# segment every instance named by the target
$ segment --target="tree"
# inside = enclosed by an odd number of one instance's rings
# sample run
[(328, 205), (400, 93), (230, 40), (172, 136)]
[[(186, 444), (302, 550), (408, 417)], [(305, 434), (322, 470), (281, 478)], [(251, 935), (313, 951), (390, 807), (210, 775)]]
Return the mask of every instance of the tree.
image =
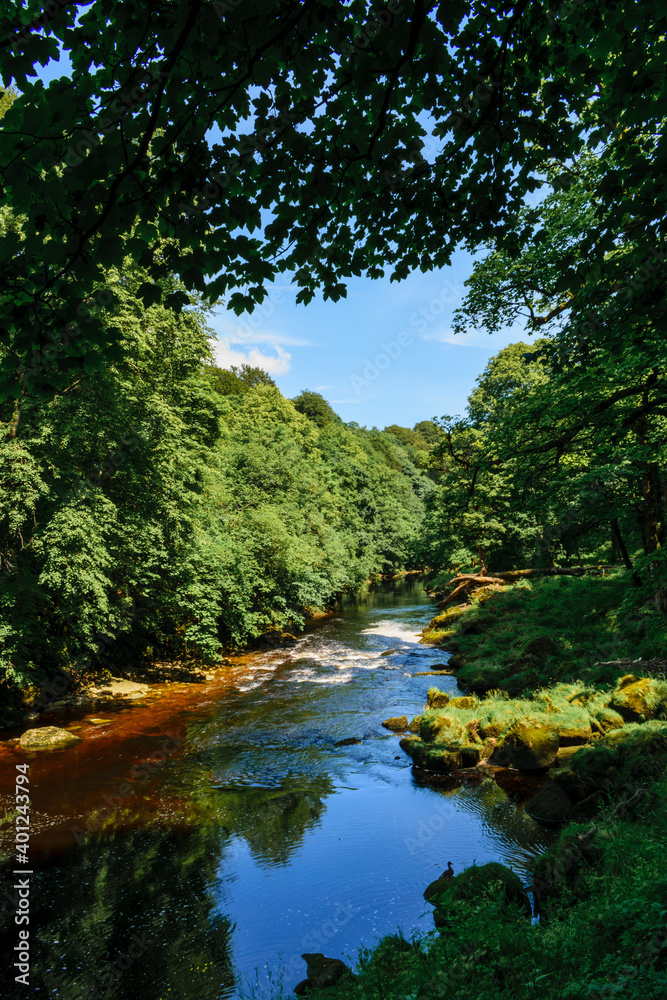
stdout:
[[(592, 197), (604, 208), (587, 234), (588, 260), (601, 269), (619, 232), (634, 236), (625, 271), (633, 276), (662, 241), (665, 164), (663, 117), (667, 45), (660, 0), (628, 5), (566, 2), (556, 11), (528, 0), (499, 4), (421, 0), (306, 0), (198, 0), (68, 3), (47, 14), (33, 1), (0, 17), (0, 77), (20, 90), (0, 129), (2, 196), (25, 223), (22, 235), (3, 241), (1, 326), (13, 349), (5, 358), (2, 393), (20, 393), (22, 383), (47, 392), (64, 389), (74, 362), (92, 367), (117, 354), (120, 333), (100, 315), (114, 306), (113, 292), (101, 286), (104, 270), (131, 255), (148, 277), (138, 292), (147, 305), (159, 300), (176, 310), (185, 304), (181, 288), (164, 295), (159, 279), (169, 272), (213, 302), (226, 295), (228, 307), (240, 312), (262, 301), (274, 276), (290, 271), (304, 303), (321, 288), (326, 298), (339, 299), (350, 275), (405, 277), (412, 270), (445, 266), (457, 244), (501, 243), (508, 253), (519, 253), (532, 219), (521, 214), (525, 196), (539, 188), (551, 166), (560, 185), (570, 184), (585, 146), (601, 149)], [(64, 329), (70, 333), (70, 350), (59, 354), (48, 375), (25, 364), (32, 351), (48, 348)], [(28, 77), (62, 50), (72, 59), (73, 73), (44, 87)], [(582, 283), (566, 253), (558, 293), (573, 296)], [(154, 254), (157, 234), (172, 241), (163, 256)], [(662, 317), (665, 303), (658, 298), (643, 303)]]
[(252, 389), (263, 385), (275, 388), (275, 383), (268, 373), (262, 369), (244, 363), (241, 367), (233, 366), (228, 369), (221, 369), (213, 365), (209, 370), (213, 378), (213, 388), (222, 395), (231, 395), (245, 393)]
[[(543, 361), (546, 377), (528, 387), (522, 397), (516, 395), (517, 378), (522, 381), (520, 355), (514, 353), (511, 373), (502, 351), (492, 363), (492, 369), (502, 361), (505, 378), (485, 376), (486, 396), (478, 390), (471, 398), (469, 410), (473, 419), (488, 419), (498, 462), (515, 455), (526, 481), (541, 471), (572, 480), (573, 466), (579, 462), (588, 491), (592, 469), (599, 484), (608, 483), (607, 499), (615, 505), (607, 512), (612, 523), (632, 506), (637, 512), (645, 553), (650, 554), (665, 544), (667, 525), (663, 483), (664, 451), (667, 440), (667, 352), (659, 303), (664, 300), (661, 254), (634, 278), (627, 270), (643, 239), (631, 228), (612, 243), (601, 267), (594, 267), (589, 254), (589, 232), (605, 211), (592, 196), (600, 168), (597, 156), (589, 154), (580, 162), (578, 174), (565, 190), (559, 184), (544, 201), (537, 216), (540, 228), (530, 234), (520, 255), (497, 248), (476, 265), (468, 284), (469, 292), (454, 321), (457, 331), (481, 325), (492, 331), (520, 317), (530, 332), (551, 332), (524, 355), (524, 362)], [(561, 280), (564, 257), (577, 264), (580, 286), (573, 294), (563, 294)], [(618, 490), (619, 476), (626, 481), (625, 489)], [(619, 528), (612, 527), (618, 545)]]
[(307, 390), (303, 390), (299, 395), (292, 400), (295, 409), (306, 416), (321, 428), (323, 428), (329, 423), (339, 419), (331, 407), (321, 394)]

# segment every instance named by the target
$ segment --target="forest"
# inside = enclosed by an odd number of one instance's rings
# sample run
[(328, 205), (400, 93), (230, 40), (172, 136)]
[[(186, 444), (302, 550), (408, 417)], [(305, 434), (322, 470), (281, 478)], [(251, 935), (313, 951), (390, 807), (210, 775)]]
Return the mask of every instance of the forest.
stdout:
[[(562, 804), (548, 848), (531, 858), (535, 912), (512, 872), (484, 886), (474, 857), (456, 880), (446, 871), (423, 895), (435, 908), (436, 933), (408, 940), (394, 935), (362, 953), (358, 974), (327, 983), (309, 973), (303, 991), (341, 1000), (544, 997), (550, 1000), (658, 1000), (667, 988), (664, 852), (667, 744), (667, 230), (667, 12), (657, 0), (499, 3), (425, 0), (279, 0), (29, 3), (8, 4), (0, 18), (0, 706), (4, 726), (19, 724), (43, 688), (71, 691), (131, 667), (137, 677), (157, 662), (212, 669), (249, 650), (289, 650), (310, 621), (369, 586), (421, 572), (441, 607), (422, 636), (451, 689), (428, 688), (425, 709), (379, 722), (374, 735), (320, 730), (307, 716), (286, 731), (288, 744), (351, 749), (395, 730), (414, 765), (415, 791), (449, 792), (480, 779), (480, 767), (531, 725), (551, 754), (505, 778), (503, 807), (523, 823), (523, 805), (540, 780)], [(345, 299), (351, 278), (405, 280), (411, 273), (446, 270), (460, 248), (472, 255), (466, 290), (454, 313), (452, 334), (518, 332), (480, 371), (462, 414), (423, 413), (413, 427), (347, 424), (313, 387), (287, 399), (266, 370), (246, 364), (222, 369), (214, 362), (212, 312), (252, 313), (282, 275), (290, 278), (299, 304)], [(282, 865), (298, 839), (324, 825), (335, 779), (317, 770), (304, 777), (283, 766), (284, 795), (272, 784), (214, 783), (223, 754), (192, 739), (198, 794), (178, 790), (186, 855), (211, 854), (219, 831), (251, 830), (265, 816), (264, 853), (286, 833)], [(269, 710), (228, 752), (286, 749)], [(223, 956), (206, 989), (231, 997), (230, 923), (210, 950)], [(117, 850), (112, 837), (94, 846), (106, 873)], [(66, 72), (44, 84), (40, 71), (66, 54)], [(198, 921), (207, 928), (209, 900), (196, 883)], [(127, 819), (139, 854), (154, 847)], [(178, 969), (179, 996), (189, 1000), (189, 973)], [(309, 683), (320, 660), (294, 666)], [(323, 659), (345, 659), (335, 643)]]

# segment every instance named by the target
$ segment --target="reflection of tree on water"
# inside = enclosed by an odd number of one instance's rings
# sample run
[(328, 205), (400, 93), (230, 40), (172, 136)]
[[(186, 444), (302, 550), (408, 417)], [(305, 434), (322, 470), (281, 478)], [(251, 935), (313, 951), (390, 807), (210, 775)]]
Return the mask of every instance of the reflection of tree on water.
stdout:
[[(184, 811), (172, 816), (179, 827), (164, 829), (165, 818), (145, 830), (96, 836), (53, 863), (47, 862), (31, 876), (31, 996), (69, 1000), (209, 1000), (231, 994), (235, 978), (230, 956), (230, 920), (212, 913), (218, 901), (210, 889), (217, 882), (221, 851), (224, 865), (224, 834), (243, 837), (260, 863), (284, 864), (310, 827), (317, 822), (325, 807), (322, 798), (334, 790), (328, 778), (296, 780), (293, 788), (213, 790), (208, 784), (197, 789)], [(17, 932), (11, 921), (0, 936), (3, 955), (11, 955)], [(25, 997), (25, 987), (15, 984), (17, 992), (2, 993), (12, 1000)], [(2, 881), (11, 886), (12, 874), (7, 870)], [(116, 814), (116, 822), (123, 823), (128, 815)]]
[[(229, 944), (231, 929), (228, 920), (211, 914), (216, 901), (207, 886), (214, 880), (219, 859), (219, 833), (213, 826), (179, 832), (153, 830), (97, 838), (78, 848), (54, 864), (48, 863), (31, 877), (31, 995), (66, 1000), (141, 1000), (212, 998), (228, 995), (234, 983)], [(3, 954), (11, 955), (17, 930), (11, 923), (2, 934)], [(26, 988), (14, 983), (18, 991), (4, 996), (26, 997)]]
[(306, 831), (317, 823), (325, 808), (322, 798), (334, 791), (332, 784), (328, 778), (312, 779), (294, 789), (287, 787), (269, 790), (217, 791), (219, 802), (216, 813), (227, 834), (244, 837), (252, 853), (259, 862), (284, 864), (302, 841)]

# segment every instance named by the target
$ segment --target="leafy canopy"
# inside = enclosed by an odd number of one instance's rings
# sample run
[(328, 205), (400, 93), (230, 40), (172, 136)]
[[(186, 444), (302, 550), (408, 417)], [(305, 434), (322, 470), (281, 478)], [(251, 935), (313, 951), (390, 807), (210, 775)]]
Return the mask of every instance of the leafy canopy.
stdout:
[[(139, 297), (178, 310), (185, 302), (181, 288), (165, 294), (159, 280), (170, 272), (185, 286), (240, 312), (263, 300), (269, 281), (289, 271), (305, 303), (321, 288), (325, 298), (339, 299), (351, 275), (404, 277), (412, 270), (446, 266), (456, 245), (502, 240), (508, 251), (518, 253), (532, 222), (521, 213), (526, 195), (540, 186), (551, 164), (561, 185), (569, 184), (573, 167), (586, 144), (601, 151), (591, 197), (604, 207), (585, 236), (592, 267), (600, 267), (618, 233), (631, 228), (641, 261), (662, 236), (666, 148), (663, 130), (667, 52), (664, 5), (658, 0), (622, 4), (565, 3), (557, 10), (526, 0), (516, 3), (349, 0), (345, 5), (328, 0), (200, 0), (69, 3), (44, 13), (38, 0), (6, 5), (0, 18), (0, 78), (20, 90), (0, 129), (0, 195), (25, 225), (3, 241), (1, 329), (13, 348), (4, 363), (3, 393), (16, 393), (20, 382), (62, 390), (75, 357), (94, 365), (118, 352), (120, 331), (100, 318), (113, 299), (90, 300), (106, 269), (130, 255), (147, 273)], [(25, 365), (32, 351), (45, 348), (62, 328), (71, 330), (71, 347), (47, 374)], [(71, 58), (72, 74), (43, 86), (34, 73), (63, 52)], [(580, 287), (580, 278), (566, 253), (558, 286), (563, 295)], [(158, 238), (169, 241), (157, 254)]]

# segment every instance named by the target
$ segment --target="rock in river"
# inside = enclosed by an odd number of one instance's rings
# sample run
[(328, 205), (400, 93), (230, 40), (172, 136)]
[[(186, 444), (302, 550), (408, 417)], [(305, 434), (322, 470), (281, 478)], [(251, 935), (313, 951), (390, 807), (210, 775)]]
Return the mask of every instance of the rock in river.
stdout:
[(81, 738), (72, 733), (67, 730), (51, 726), (29, 729), (21, 735), (20, 742), (21, 747), (25, 749), (47, 749), (68, 746), (82, 741)]
[(294, 989), (294, 993), (299, 996), (306, 994), (311, 990), (335, 986), (342, 978), (347, 977), (353, 978), (353, 975), (348, 967), (340, 960), (325, 957), (322, 953), (309, 953), (301, 955), (307, 964), (308, 977), (300, 982)]
[(533, 796), (525, 807), (525, 811), (536, 820), (549, 823), (563, 823), (568, 820), (572, 811), (573, 804), (569, 797), (559, 783), (551, 781)]
[(390, 717), (382, 722), (383, 727), (396, 731), (406, 730), (408, 727), (408, 720), (406, 714), (399, 717)]
[(523, 770), (538, 770), (549, 767), (555, 760), (559, 747), (558, 728), (529, 722), (517, 722), (496, 747), (490, 759), (490, 763), (507, 767), (513, 767)]

